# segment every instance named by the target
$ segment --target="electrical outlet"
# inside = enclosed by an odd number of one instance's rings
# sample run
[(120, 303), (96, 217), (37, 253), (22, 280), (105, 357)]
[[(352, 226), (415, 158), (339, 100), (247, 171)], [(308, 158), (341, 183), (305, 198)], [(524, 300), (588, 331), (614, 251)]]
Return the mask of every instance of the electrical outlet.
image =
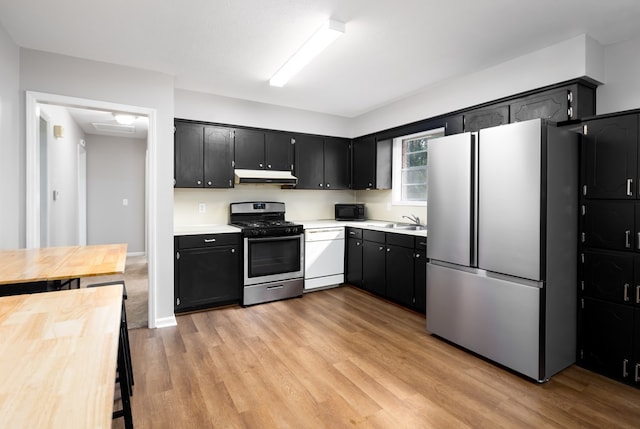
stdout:
[(128, 198), (127, 200), (126, 198), (122, 200), (122, 205), (124, 206), (128, 206)]
[(204, 203), (199, 203), (199, 213), (206, 213), (206, 204)]

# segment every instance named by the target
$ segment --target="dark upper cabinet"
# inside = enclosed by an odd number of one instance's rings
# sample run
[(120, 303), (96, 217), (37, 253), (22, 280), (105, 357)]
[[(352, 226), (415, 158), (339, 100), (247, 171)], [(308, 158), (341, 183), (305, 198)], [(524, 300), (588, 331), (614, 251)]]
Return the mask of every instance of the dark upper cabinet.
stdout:
[(582, 145), (583, 193), (584, 197), (606, 199), (637, 199), (640, 187), (638, 183), (638, 114), (591, 120), (584, 123)]
[(561, 122), (578, 119), (594, 115), (595, 113), (595, 88), (582, 82), (580, 82), (540, 92), (514, 100), (509, 104), (510, 116), (510, 122), (516, 122), (539, 118), (546, 119), (556, 122)]
[(324, 138), (312, 136), (297, 136), (295, 140), (295, 175), (298, 180), (296, 189), (349, 189), (349, 143), (348, 139), (330, 138)]
[(375, 137), (363, 137), (353, 141), (352, 156), (352, 178), (353, 189), (359, 190), (364, 189), (391, 189), (392, 144), (392, 140), (389, 139), (377, 141)]
[(266, 169), (284, 171), (289, 171), (293, 170), (293, 144), (292, 137), (289, 133), (275, 132), (265, 132), (265, 160), (264, 164)]
[(474, 132), (482, 129), (509, 123), (509, 105), (502, 105), (500, 106), (494, 106), (487, 108), (475, 110), (468, 112), (463, 115), (463, 124), (465, 132)]
[(241, 129), (234, 129), (235, 156), (235, 168), (240, 169), (265, 169), (265, 133), (261, 131)]
[(233, 145), (229, 128), (209, 126), (201, 124), (176, 121), (174, 142), (175, 150), (174, 167), (175, 187), (198, 188), (206, 187), (215, 188), (226, 188), (233, 187)]
[(348, 139), (336, 138), (324, 138), (324, 169), (325, 189), (350, 189), (350, 142)]
[(175, 122), (174, 145), (174, 178), (176, 187), (203, 187), (204, 179), (203, 162), (204, 164), (204, 125), (198, 124)]
[(204, 187), (223, 188), (228, 188), (233, 187), (233, 159), (234, 155), (233, 144), (231, 137), (231, 129), (220, 127), (204, 126)]
[(280, 132), (267, 132), (255, 130), (243, 129), (235, 129), (235, 168), (240, 169), (264, 169), (284, 171), (288, 171), (292, 170), (293, 152), (292, 138), (289, 134)]

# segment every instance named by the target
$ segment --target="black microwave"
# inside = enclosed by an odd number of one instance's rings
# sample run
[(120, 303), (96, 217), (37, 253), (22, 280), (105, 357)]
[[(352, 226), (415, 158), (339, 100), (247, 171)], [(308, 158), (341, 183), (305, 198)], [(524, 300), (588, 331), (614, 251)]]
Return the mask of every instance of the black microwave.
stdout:
[(346, 221), (356, 221), (365, 220), (365, 209), (364, 204), (335, 204), (335, 220)]

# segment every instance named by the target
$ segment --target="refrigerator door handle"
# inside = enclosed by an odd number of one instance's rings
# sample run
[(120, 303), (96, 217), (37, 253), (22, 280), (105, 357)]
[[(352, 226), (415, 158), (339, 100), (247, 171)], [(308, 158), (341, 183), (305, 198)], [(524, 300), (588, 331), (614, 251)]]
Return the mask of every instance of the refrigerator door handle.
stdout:
[(627, 179), (627, 193), (626, 191), (627, 196), (633, 196), (632, 185), (633, 187), (633, 179)]
[(477, 233), (478, 229), (478, 189), (479, 137), (478, 131), (471, 134), (471, 185), (472, 189), (471, 196), (472, 200), (471, 227), (471, 235), (470, 264), (473, 268), (478, 266), (478, 237)]
[(631, 231), (630, 230), (626, 230), (625, 233), (625, 246), (626, 248), (630, 248), (631, 247), (630, 240)]

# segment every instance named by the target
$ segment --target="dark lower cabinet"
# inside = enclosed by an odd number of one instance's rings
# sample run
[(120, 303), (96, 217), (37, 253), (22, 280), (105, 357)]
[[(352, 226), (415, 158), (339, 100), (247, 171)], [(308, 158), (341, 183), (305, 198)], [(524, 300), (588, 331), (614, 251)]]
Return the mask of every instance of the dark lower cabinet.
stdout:
[(426, 313), (426, 290), (427, 286), (426, 267), (427, 260), (426, 253), (426, 237), (415, 237), (414, 270), (414, 306), (416, 310), (422, 313)]
[(426, 309), (426, 237), (418, 237), (408, 234), (388, 233), (364, 229), (347, 227), (346, 232), (347, 236), (346, 259), (346, 282), (412, 309), (424, 313)]
[(405, 234), (385, 233), (386, 245), (386, 296), (402, 305), (413, 308), (414, 302), (414, 236)]
[(386, 295), (386, 285), (385, 266), (386, 248), (384, 243), (363, 240), (363, 278), (362, 287), (366, 290), (382, 296)]
[(640, 361), (640, 355), (634, 355), (634, 347), (638, 347), (637, 331), (635, 329), (638, 323), (639, 311), (631, 307), (592, 298), (584, 297), (581, 304), (581, 321), (582, 329), (579, 348), (579, 361), (581, 365), (607, 376), (618, 380), (636, 384), (636, 367)]
[(241, 296), (241, 270), (242, 264), (241, 239), (240, 234), (228, 234), (177, 236), (174, 240), (175, 249), (174, 310), (177, 313), (207, 308), (234, 303), (239, 303)]
[(347, 239), (346, 248), (345, 260), (346, 274), (346, 282), (362, 288), (363, 262), (363, 253), (362, 230), (357, 228), (346, 227), (346, 232)]

